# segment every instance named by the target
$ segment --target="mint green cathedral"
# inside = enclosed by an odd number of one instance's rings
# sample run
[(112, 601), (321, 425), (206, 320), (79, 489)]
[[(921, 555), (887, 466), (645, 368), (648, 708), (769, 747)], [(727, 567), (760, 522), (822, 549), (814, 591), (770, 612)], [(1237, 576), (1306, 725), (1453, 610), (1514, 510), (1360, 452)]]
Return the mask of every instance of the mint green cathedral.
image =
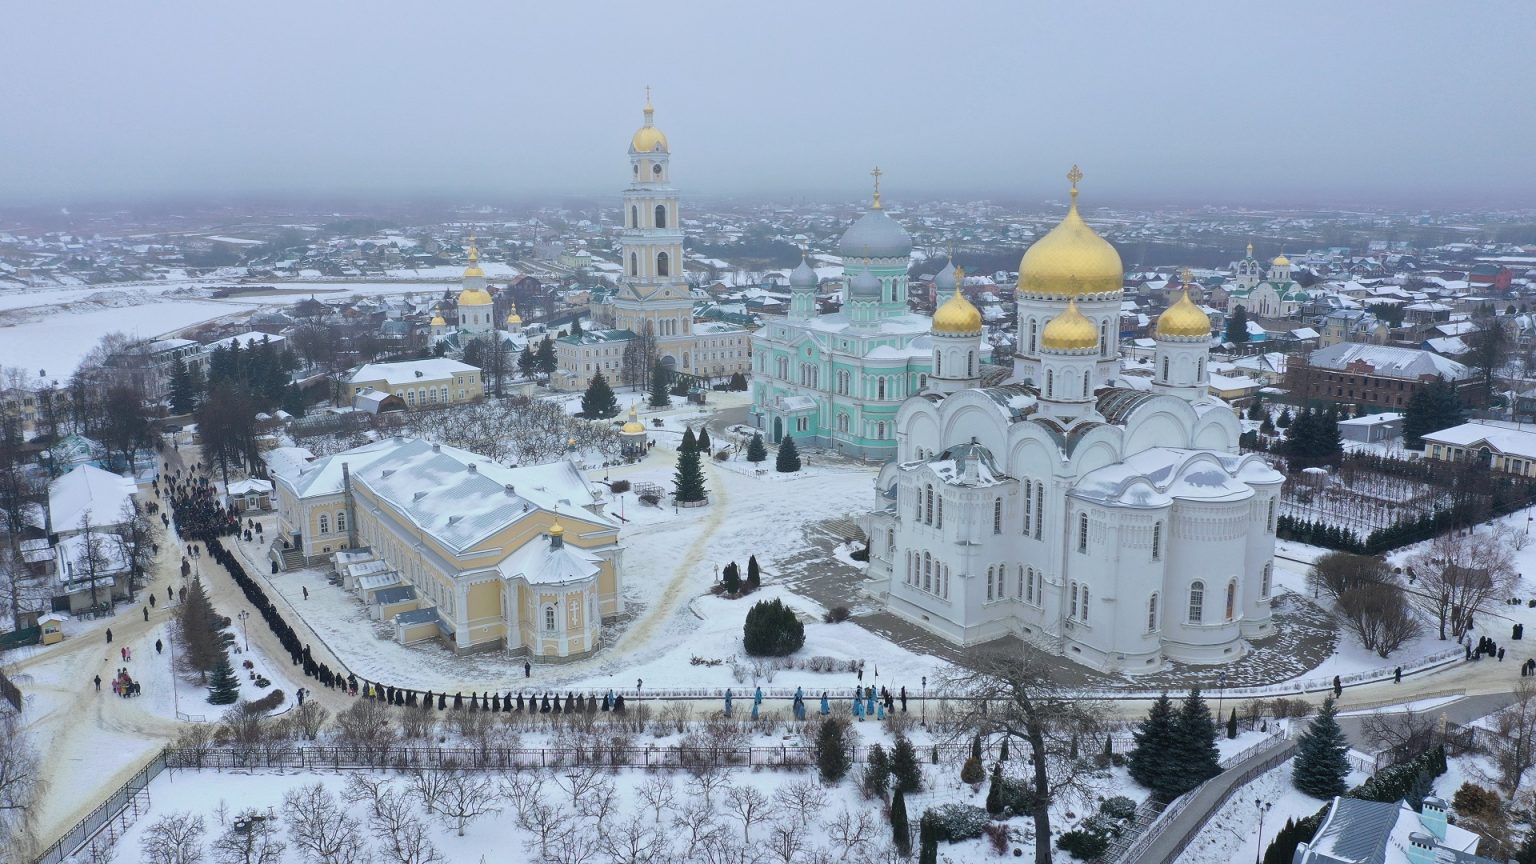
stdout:
[[(828, 449), (854, 457), (883, 460), (896, 454), (895, 415), (903, 400), (926, 389), (972, 386), (979, 376), (980, 313), (956, 291), (956, 271), (951, 263), (940, 275), (935, 288), (954, 293), (933, 319), (908, 311), (908, 271), (913, 243), (909, 234), (885, 212), (880, 199), (880, 169), (874, 169), (875, 193), (870, 208), (846, 230), (837, 247), (844, 264), (841, 311), (818, 315), (819, 277), (804, 259), (790, 275), (791, 300), (786, 318), (768, 322), (753, 335), (753, 422), (774, 443), (792, 434), (800, 446)], [(944, 378), (932, 381), (935, 358), (941, 354), (961, 358), (945, 367)], [(957, 333), (934, 328), (940, 316), (957, 321)]]

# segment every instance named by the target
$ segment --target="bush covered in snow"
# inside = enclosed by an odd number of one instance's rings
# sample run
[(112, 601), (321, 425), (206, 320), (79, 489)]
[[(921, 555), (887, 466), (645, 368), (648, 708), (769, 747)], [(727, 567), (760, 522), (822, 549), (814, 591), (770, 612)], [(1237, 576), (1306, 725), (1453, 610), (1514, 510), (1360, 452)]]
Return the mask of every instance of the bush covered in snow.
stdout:
[(936, 821), (937, 837), (939, 841), (953, 843), (981, 836), (991, 819), (983, 808), (970, 805), (950, 803), (927, 811)]

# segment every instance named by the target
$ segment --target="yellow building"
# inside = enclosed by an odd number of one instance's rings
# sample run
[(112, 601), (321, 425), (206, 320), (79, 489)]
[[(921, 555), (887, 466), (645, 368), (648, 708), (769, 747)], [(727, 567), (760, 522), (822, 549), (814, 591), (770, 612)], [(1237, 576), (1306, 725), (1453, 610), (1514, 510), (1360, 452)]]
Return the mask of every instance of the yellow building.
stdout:
[(372, 559), (389, 565), (359, 583), (358, 590), (375, 591), (386, 585), (413, 585), (419, 609), (403, 613), (402, 641), (431, 630), (421, 619), (435, 625), (438, 636), (459, 653), (501, 649), (546, 660), (574, 659), (590, 654), (601, 645), (603, 623), (622, 613), (622, 556), (617, 523), (604, 513), (604, 504), (571, 462), (508, 469), (473, 453), (420, 440), (396, 438), (358, 448), (308, 464), (294, 475), (277, 477), (280, 540), (301, 551), (312, 562), (346, 548), (348, 562)]
[(459, 404), (479, 401), (484, 395), (484, 382), (479, 368), (447, 358), (432, 359), (386, 363), (371, 363), (363, 366), (348, 379), (349, 395), (354, 398), (359, 394), (369, 390), (392, 394), (402, 399), (410, 409), (448, 404)]
[(1536, 477), (1536, 433), (1515, 426), (1473, 421), (1422, 436), (1425, 456), (1430, 459), (1455, 462), (1470, 461), (1478, 462), (1493, 471), (1512, 474), (1522, 477)]

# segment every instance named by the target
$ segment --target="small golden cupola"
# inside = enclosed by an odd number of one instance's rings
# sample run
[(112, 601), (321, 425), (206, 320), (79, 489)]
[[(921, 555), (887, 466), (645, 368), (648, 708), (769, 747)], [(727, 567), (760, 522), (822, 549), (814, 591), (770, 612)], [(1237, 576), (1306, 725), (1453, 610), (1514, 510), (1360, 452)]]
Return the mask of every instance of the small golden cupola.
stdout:
[(637, 434), (646, 432), (644, 425), (639, 422), (636, 407), (633, 403), (629, 411), (628, 420), (622, 427), (621, 430), (624, 434)]
[(1283, 253), (1272, 260), (1271, 264), (1276, 267), (1287, 267), (1291, 266), (1291, 261)]
[(505, 319), (505, 324), (509, 326), (518, 326), (522, 324), (522, 319), (518, 312), (514, 303), (510, 305), (510, 310)]
[(1070, 209), (1065, 218), (1049, 232), (1025, 251), (1019, 266), (1019, 289), (1022, 293), (1063, 299), (1113, 293), (1123, 290), (1123, 266), (1117, 251), (1081, 218), (1077, 204), (1078, 193), (1077, 184), (1083, 174), (1075, 165), (1067, 176), (1072, 185)]
[(662, 131), (654, 126), (654, 109), (651, 103), (649, 86), (646, 90), (646, 102), (644, 108), (644, 119), (642, 127), (636, 131), (632, 137), (631, 150), (636, 153), (657, 152), (667, 153), (669, 149), (667, 138)]
[(1047, 323), (1042, 333), (1042, 344), (1045, 349), (1064, 351), (1096, 350), (1098, 346), (1098, 333), (1092, 321), (1081, 312), (1074, 298), (1069, 301), (1067, 309)]
[(956, 267), (954, 271), (954, 289), (951, 297), (935, 311), (932, 322), (932, 332), (953, 335), (967, 335), (979, 333), (982, 328), (982, 316), (978, 309), (962, 294), (960, 287), (963, 283), (964, 275), (963, 269)]
[(434, 307), (434, 313), (432, 318), (430, 321), (430, 326), (435, 327), (442, 327), (446, 326), (446, 322), (442, 315), (440, 307)]
[[(485, 290), (484, 283), (485, 275), (479, 264), (479, 254), (474, 235), (470, 235), (467, 255), (468, 265), (463, 274), (464, 284), (457, 301), (460, 306), (490, 305), (493, 301), (489, 293)], [(486, 318), (486, 325), (489, 326), (490, 319)]]
[(1193, 282), (1193, 275), (1186, 269), (1183, 273), (1182, 280), (1185, 287), (1180, 298), (1159, 316), (1155, 328), (1155, 337), (1192, 338), (1209, 337), (1211, 330), (1209, 316), (1193, 303), (1187, 287)]

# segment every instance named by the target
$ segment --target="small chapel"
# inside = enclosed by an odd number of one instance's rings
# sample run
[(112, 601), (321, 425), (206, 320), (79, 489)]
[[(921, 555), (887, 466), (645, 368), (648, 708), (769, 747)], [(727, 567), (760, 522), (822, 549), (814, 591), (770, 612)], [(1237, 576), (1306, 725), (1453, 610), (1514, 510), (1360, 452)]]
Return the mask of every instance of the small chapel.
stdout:
[(1272, 634), (1271, 600), (1277, 507), (1283, 476), (1257, 455), (1238, 452), (1240, 426), (1230, 405), (1208, 393), (1209, 319), (1185, 292), (1155, 323), (1155, 370), (1149, 386), (1132, 387), (1120, 380), (1118, 317), (1123, 294), (1123, 269), (1118, 252), (1083, 220), (1077, 205), (1081, 172), (1072, 168), (1070, 208), (1062, 221), (1024, 253), (1019, 268), (1018, 317), (1021, 334), (1011, 381), (984, 387), (972, 358), (980, 348), (980, 315), (957, 289), (935, 314), (931, 335), (933, 368), (922, 390), (903, 399), (895, 418), (895, 455), (878, 474), (874, 511), (867, 518), (870, 577), (886, 583), (890, 611), (961, 646), (1012, 636), (1098, 670), (1134, 675), (1159, 671), (1168, 661), (1218, 665), (1245, 655), (1249, 640)]

